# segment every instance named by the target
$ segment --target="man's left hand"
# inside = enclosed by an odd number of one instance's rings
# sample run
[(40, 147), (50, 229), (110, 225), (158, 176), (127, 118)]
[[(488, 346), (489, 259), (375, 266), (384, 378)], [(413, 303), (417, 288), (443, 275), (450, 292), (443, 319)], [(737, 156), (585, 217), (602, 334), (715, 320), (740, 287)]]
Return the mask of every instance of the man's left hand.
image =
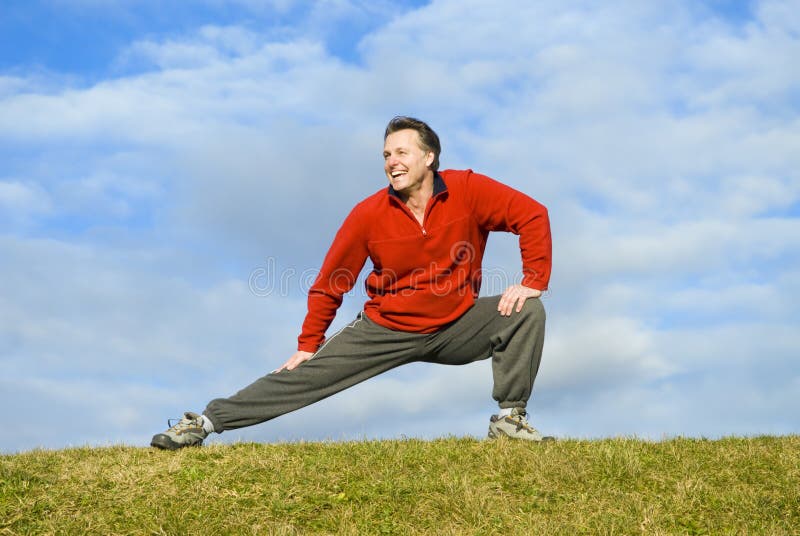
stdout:
[(502, 316), (510, 316), (514, 308), (518, 313), (522, 310), (525, 300), (529, 298), (538, 298), (542, 295), (542, 291), (530, 288), (520, 284), (516, 284), (507, 288), (502, 295), (498, 306), (498, 310)]

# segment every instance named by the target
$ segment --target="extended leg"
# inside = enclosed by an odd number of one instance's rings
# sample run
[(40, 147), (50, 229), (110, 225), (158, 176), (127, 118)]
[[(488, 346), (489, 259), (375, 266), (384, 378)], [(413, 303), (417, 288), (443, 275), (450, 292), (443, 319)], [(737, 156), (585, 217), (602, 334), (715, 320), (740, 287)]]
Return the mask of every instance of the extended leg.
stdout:
[(260, 378), (231, 397), (211, 400), (203, 414), (209, 418), (218, 432), (254, 425), (314, 403), (372, 377), (413, 360), (419, 345), (421, 335), (398, 333), (379, 326), (370, 320), (362, 312), (356, 320), (329, 339), (321, 349), (309, 360), (293, 370), (269, 374)]

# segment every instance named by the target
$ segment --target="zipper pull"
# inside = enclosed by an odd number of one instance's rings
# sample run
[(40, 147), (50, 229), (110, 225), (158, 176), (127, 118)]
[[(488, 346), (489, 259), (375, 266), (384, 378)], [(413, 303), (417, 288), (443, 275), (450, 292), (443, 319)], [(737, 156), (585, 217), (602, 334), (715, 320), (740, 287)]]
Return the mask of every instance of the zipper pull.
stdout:
[(423, 236), (427, 236), (427, 232), (424, 227), (423, 229), (422, 227), (422, 234)]

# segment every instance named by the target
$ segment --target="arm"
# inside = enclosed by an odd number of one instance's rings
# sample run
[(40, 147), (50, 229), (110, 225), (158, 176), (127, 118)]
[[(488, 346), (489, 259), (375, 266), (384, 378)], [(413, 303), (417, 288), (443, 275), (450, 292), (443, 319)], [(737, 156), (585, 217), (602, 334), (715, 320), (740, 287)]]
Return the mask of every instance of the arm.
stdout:
[(308, 293), (308, 309), (298, 341), (298, 350), (280, 367), (272, 372), (279, 372), (283, 370), (292, 370), (312, 357), (324, 340), (324, 335), (343, 300), (343, 295), (352, 289), (368, 255), (367, 247), (366, 226), (361, 220), (357, 205), (347, 217), (337, 233), (323, 263), (319, 273)]
[(511, 285), (503, 294), (498, 309), (502, 315), (510, 315), (515, 304), (518, 312), (528, 297), (539, 297), (548, 286), (551, 271), (552, 245), (548, 213), (545, 207), (525, 194), (482, 175), (470, 173), (467, 178), (468, 199), (473, 213), (481, 226), (490, 231), (506, 231), (518, 235), (522, 262), (523, 280), (521, 285)]
[(351, 290), (368, 256), (366, 232), (367, 228), (360, 215), (358, 205), (347, 217), (338, 231), (321, 267), (320, 272), (308, 293), (308, 309), (298, 341), (298, 351), (315, 352), (324, 340), (324, 335), (343, 300), (344, 294)]

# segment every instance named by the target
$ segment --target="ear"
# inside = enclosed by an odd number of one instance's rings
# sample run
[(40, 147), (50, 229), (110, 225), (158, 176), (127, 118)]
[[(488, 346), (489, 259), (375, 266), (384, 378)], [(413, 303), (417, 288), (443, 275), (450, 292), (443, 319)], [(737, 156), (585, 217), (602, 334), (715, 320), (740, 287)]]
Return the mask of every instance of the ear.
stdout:
[(429, 151), (427, 154), (426, 159), (426, 167), (430, 167), (434, 161), (435, 156), (433, 152)]

